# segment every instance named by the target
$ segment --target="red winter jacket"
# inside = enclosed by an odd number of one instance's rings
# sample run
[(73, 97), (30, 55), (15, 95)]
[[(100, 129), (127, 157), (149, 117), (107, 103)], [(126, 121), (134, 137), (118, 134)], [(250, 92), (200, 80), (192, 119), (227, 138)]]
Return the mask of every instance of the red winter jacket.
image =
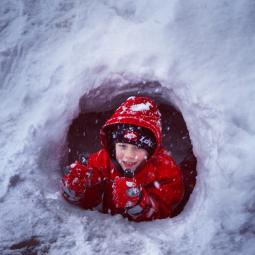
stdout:
[[(109, 120), (105, 124), (100, 131), (102, 147), (100, 151), (90, 155), (85, 166), (78, 161), (71, 165), (70, 171), (63, 177), (62, 184), (63, 194), (66, 199), (85, 208), (94, 208), (101, 205), (103, 213), (121, 214), (131, 220), (140, 221), (164, 218), (172, 216), (175, 208), (183, 198), (184, 190), (181, 171), (172, 158), (161, 146), (161, 126), (160, 115), (154, 102), (148, 98), (144, 97), (130, 97), (120, 106)], [(147, 160), (145, 164), (135, 172), (135, 178), (137, 183), (142, 186), (146, 194), (146, 199), (142, 199), (140, 202), (142, 210), (137, 211), (117, 208), (113, 203), (112, 186), (114, 179), (118, 176), (122, 176), (122, 173), (116, 165), (110, 156), (106, 135), (106, 131), (109, 126), (120, 123), (131, 124), (144, 127), (152, 131), (156, 138), (157, 142), (157, 146), (151, 157)], [(85, 182), (90, 184), (85, 189)]]

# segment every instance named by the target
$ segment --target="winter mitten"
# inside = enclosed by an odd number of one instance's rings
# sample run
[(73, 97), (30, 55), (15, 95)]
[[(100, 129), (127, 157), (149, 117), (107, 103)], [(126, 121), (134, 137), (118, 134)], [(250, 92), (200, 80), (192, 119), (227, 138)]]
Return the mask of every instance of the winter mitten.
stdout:
[(80, 200), (87, 189), (92, 187), (97, 184), (101, 181), (101, 179), (95, 170), (84, 165), (83, 165), (78, 161), (73, 164), (70, 165), (70, 169), (67, 175), (64, 176), (62, 180), (62, 188), (64, 196), (69, 200), (74, 202)]
[(144, 217), (146, 218), (150, 218), (155, 211), (157, 210), (157, 206), (155, 202), (150, 196), (144, 188), (141, 189), (140, 198), (137, 204), (134, 206), (130, 208), (128, 208), (127, 212), (131, 217), (136, 218), (142, 215), (146, 216)]
[(112, 186), (113, 190), (113, 199), (114, 203), (117, 208), (128, 208), (132, 207), (136, 205), (140, 199), (141, 195), (141, 187), (139, 186), (134, 178), (122, 177), (116, 177)]

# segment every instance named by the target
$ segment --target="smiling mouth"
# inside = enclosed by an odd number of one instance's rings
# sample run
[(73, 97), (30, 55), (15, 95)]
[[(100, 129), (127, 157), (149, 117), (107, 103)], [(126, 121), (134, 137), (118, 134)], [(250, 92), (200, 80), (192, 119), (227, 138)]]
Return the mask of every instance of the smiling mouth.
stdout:
[(122, 163), (126, 166), (124, 167), (130, 168), (136, 165), (136, 162), (128, 162), (122, 161)]

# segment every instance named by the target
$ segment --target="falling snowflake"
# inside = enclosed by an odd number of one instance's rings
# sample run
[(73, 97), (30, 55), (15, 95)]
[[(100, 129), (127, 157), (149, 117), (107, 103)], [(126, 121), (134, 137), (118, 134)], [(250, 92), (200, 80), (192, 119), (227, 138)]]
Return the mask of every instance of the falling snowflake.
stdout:
[(155, 188), (159, 189), (160, 187), (160, 183), (158, 181), (154, 181), (154, 183), (153, 183), (155, 187)]

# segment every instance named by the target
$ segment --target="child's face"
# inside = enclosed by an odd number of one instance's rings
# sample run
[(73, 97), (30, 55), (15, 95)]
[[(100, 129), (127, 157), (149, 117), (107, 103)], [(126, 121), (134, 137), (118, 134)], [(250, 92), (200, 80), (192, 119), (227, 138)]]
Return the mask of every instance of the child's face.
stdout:
[(121, 166), (123, 170), (128, 169), (132, 170), (130, 171), (135, 171), (140, 164), (147, 160), (148, 156), (148, 152), (144, 149), (139, 148), (135, 145), (130, 144), (126, 143), (116, 143), (115, 146), (116, 155), (116, 159)]

